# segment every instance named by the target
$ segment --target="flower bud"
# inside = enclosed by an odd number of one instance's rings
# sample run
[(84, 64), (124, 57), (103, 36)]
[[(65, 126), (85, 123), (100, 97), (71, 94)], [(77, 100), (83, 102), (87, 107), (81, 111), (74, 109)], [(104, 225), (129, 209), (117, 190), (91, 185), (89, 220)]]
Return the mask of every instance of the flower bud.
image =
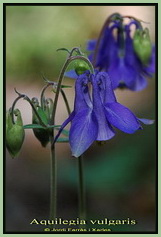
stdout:
[(45, 101), (44, 111), (47, 117), (48, 121), (49, 122), (50, 122), (52, 110), (53, 110), (53, 100), (51, 98), (47, 98)]
[(75, 65), (75, 71), (78, 76), (82, 74), (86, 71), (89, 70), (89, 67), (87, 63), (82, 60), (76, 60)]
[(6, 145), (8, 150), (10, 154), (13, 158), (18, 155), (22, 146), (24, 140), (25, 134), (24, 128), (23, 127), (23, 123), (20, 111), (17, 108), (14, 112), (14, 114), (17, 118), (15, 122), (15, 124), (13, 124), (12, 119), (11, 110), (9, 110), (6, 114)]
[[(46, 147), (47, 143), (48, 144), (50, 136), (50, 133), (49, 129), (44, 128), (40, 129), (42, 128), (35, 128), (34, 127), (33, 132), (35, 136), (39, 141), (43, 147)], [(33, 97), (32, 102), (35, 107), (35, 108), (37, 111), (42, 120), (45, 124), (48, 124), (48, 120), (47, 115), (44, 111), (39, 105), (38, 99)], [(36, 116), (35, 112), (33, 110), (32, 115), (32, 123), (35, 124), (39, 124), (39, 121), (37, 117)]]
[(148, 28), (145, 28), (145, 30), (138, 29), (136, 30), (134, 35), (133, 42), (134, 50), (138, 57), (141, 61), (142, 63), (146, 65), (149, 61), (151, 56), (152, 51), (152, 47), (150, 37)]

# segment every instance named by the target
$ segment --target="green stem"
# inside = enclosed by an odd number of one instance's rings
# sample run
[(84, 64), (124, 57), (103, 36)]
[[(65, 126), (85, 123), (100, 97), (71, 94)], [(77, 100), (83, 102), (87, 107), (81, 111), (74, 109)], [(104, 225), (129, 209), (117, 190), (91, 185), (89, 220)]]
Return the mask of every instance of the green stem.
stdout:
[(50, 84), (48, 84), (44, 86), (42, 90), (40, 98), (41, 106), (44, 110), (44, 98), (45, 100), (44, 96), (45, 90), (50, 86), (52, 85)]
[(14, 124), (15, 124), (14, 117), (14, 110), (15, 106), (19, 99), (20, 101), (21, 98), (25, 98), (24, 97), (23, 95), (19, 95), (14, 101), (11, 108), (12, 122)]
[[(50, 189), (50, 219), (53, 220), (56, 218), (57, 208), (57, 167), (57, 162), (55, 154), (55, 144), (53, 144), (54, 136), (54, 129), (53, 131), (53, 136), (51, 138), (51, 172)], [(70, 116), (71, 111), (69, 106), (68, 101), (65, 94), (63, 90), (61, 88), (61, 93), (63, 97), (67, 110), (67, 111)], [(54, 227), (54, 226), (55, 225), (51, 226)], [(55, 120), (54, 123), (55, 125)]]
[[(50, 218), (51, 220), (55, 220), (56, 216), (57, 209), (56, 211), (57, 203), (57, 164), (55, 154), (55, 146), (52, 146), (51, 149), (51, 163), (50, 180)], [(53, 135), (51, 138), (51, 145), (53, 140)]]
[[(43, 108), (44, 100), (45, 96), (44, 98), (44, 94), (46, 90), (49, 86), (55, 86), (56, 89), (56, 85), (57, 86), (55, 82), (48, 81), (46, 80), (48, 82), (47, 86), (46, 84), (42, 90), (40, 98), (42, 99), (40, 99), (41, 103), (41, 107)], [(69, 116), (71, 112), (69, 104), (67, 98), (63, 89), (61, 89), (61, 93), (66, 106), (66, 107), (68, 114)]]
[(60, 73), (60, 75), (58, 81), (57, 88), (55, 96), (55, 98), (53, 107), (52, 118), (51, 120), (52, 122), (55, 117), (57, 105), (58, 101), (59, 93), (61, 89), (62, 79), (63, 81), (64, 74), (67, 68), (71, 62), (77, 59), (80, 59), (84, 61), (89, 65), (90, 69), (92, 72), (93, 74), (94, 72), (94, 70), (92, 65), (88, 59), (86, 57), (82, 56), (71, 56), (73, 57), (69, 57), (66, 61)]
[(78, 47), (74, 47), (71, 51), (69, 55), (70, 58), (74, 52), (74, 51), (80, 55), (82, 55), (82, 53)]
[(83, 156), (79, 156), (81, 157), (78, 157), (78, 164), (79, 180), (78, 192), (79, 204), (79, 217), (81, 220), (85, 220), (86, 216), (86, 212), (85, 197), (85, 188), (84, 184), (83, 169)]
[[(56, 163), (55, 151), (54, 134), (54, 129), (51, 138), (51, 184), (50, 203), (50, 218), (53, 219), (56, 217), (56, 212), (57, 194), (57, 186), (56, 177), (57, 179), (56, 170), (57, 161)], [(78, 59), (84, 60), (89, 66), (93, 74), (94, 72), (94, 70), (92, 65), (88, 59), (82, 56), (72, 56), (67, 59), (60, 73), (60, 75), (58, 79), (58, 83), (57, 85), (56, 92), (54, 100), (53, 109), (50, 122), (51, 124), (55, 124), (55, 118), (57, 106), (58, 101), (59, 93), (62, 92), (61, 86), (65, 71), (70, 63), (75, 60)], [(80, 175), (80, 192), (81, 200), (80, 198), (81, 208), (81, 213), (83, 214), (84, 207), (83, 202), (84, 204), (84, 199), (82, 193), (84, 189), (83, 180), (83, 172), (82, 165), (79, 165)], [(63, 97), (67, 107), (68, 107), (68, 112), (70, 112), (70, 109), (67, 103), (66, 97)]]
[(140, 27), (140, 29), (143, 29), (142, 24), (141, 26), (141, 22), (146, 23), (144, 24), (149, 24), (149, 22), (146, 22), (137, 18), (134, 18), (136, 17), (125, 15), (127, 16), (123, 16), (123, 18), (126, 18), (133, 19), (138, 22), (138, 23)]
[(65, 93), (63, 90), (64, 89), (61, 89), (61, 93), (64, 100), (64, 104), (65, 103), (68, 114), (69, 116), (71, 114), (71, 110)]
[[(52, 135), (50, 138), (51, 146), (51, 163), (50, 168), (51, 166), (50, 175), (50, 219), (54, 221), (57, 215), (57, 162), (55, 154), (55, 144), (53, 143), (54, 139), (54, 130), (53, 128)], [(55, 82), (50, 82), (46, 80), (48, 84), (45, 86), (44, 87), (42, 90), (40, 98), (41, 98), (41, 105), (43, 108), (44, 100), (44, 94), (46, 90), (49, 86), (51, 86), (55, 85)], [(70, 114), (70, 108), (65, 94), (63, 90), (61, 88), (61, 92), (67, 108), (68, 113)], [(53, 124), (55, 124), (55, 115), (53, 118)], [(56, 225), (52, 225), (53, 228)]]
[(21, 94), (19, 92), (19, 95), (15, 100), (12, 105), (11, 111), (12, 115), (12, 120), (13, 124), (15, 124), (14, 119), (14, 113), (13, 113), (15, 106), (19, 99), (23, 98), (24, 99), (28, 102), (29, 102), (29, 103), (31, 106), (34, 112), (38, 119), (40, 124), (44, 127), (47, 127), (43, 122), (36, 109), (29, 97), (27, 95)]
[(47, 81), (47, 85), (44, 86), (41, 93), (40, 97), (41, 105), (41, 106), (44, 110), (44, 102), (45, 98), (44, 94), (46, 90), (49, 86), (54, 86), (56, 89), (56, 83), (52, 81), (50, 81), (45, 78), (44, 79), (46, 83)]

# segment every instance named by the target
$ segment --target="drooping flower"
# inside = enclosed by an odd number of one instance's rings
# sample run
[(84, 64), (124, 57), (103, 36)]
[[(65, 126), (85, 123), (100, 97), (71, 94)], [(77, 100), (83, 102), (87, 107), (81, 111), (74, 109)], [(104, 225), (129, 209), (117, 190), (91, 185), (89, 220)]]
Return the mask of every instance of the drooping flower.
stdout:
[[(151, 124), (154, 122), (152, 120), (138, 119), (129, 109), (118, 103), (115, 96), (112, 88), (110, 79), (107, 73), (103, 72), (99, 72), (94, 74), (85, 73), (79, 76), (76, 81), (75, 88), (75, 98), (74, 109), (70, 116), (65, 121), (62, 125), (54, 141), (56, 141), (64, 127), (71, 121), (71, 126), (69, 134), (69, 141), (71, 148), (73, 156), (78, 157), (86, 151), (94, 141), (105, 141), (111, 139), (115, 134), (114, 127), (115, 127), (126, 133), (130, 134), (141, 128), (140, 121), (146, 124)], [(88, 86), (89, 81), (92, 85), (92, 100), (90, 97)]]
[(119, 27), (118, 23), (114, 23), (112, 26), (108, 27), (104, 30), (104, 34), (102, 36), (100, 40), (100, 44), (98, 49), (96, 50), (99, 50), (97, 54), (98, 55), (94, 55), (96, 54), (95, 50), (97, 46), (97, 40), (89, 40), (87, 46), (87, 50), (92, 52), (89, 56), (89, 58), (91, 61), (95, 66), (95, 67), (99, 68), (100, 71), (106, 68), (110, 68), (109, 67), (113, 59), (116, 57), (118, 49), (117, 48), (117, 43), (114, 37), (113, 32), (113, 31)]
[[(87, 50), (91, 52), (89, 58), (96, 68), (103, 71), (108, 72), (112, 82), (113, 89), (116, 89), (118, 87), (126, 87), (134, 91), (138, 91), (144, 89), (147, 85), (146, 77), (152, 77), (155, 71), (155, 47), (151, 45), (148, 29), (143, 30), (141, 24), (136, 20), (131, 20), (128, 24), (124, 25), (123, 23), (123, 19), (119, 20), (114, 20), (109, 23), (105, 28), (102, 33), (99, 41), (90, 40), (87, 46)], [(135, 32), (139, 32), (139, 37), (144, 36), (140, 40), (142, 43), (142, 48), (138, 48), (138, 43), (137, 45), (131, 35), (131, 26), (134, 25), (136, 26)], [(143, 53), (137, 53), (142, 49)], [(135, 42), (135, 47), (133, 46)]]
[(63, 128), (70, 122), (71, 122), (71, 126), (69, 136), (69, 140), (73, 156), (78, 157), (92, 144), (95, 139), (96, 141), (98, 130), (97, 121), (94, 113), (92, 103), (89, 94), (88, 87), (88, 83), (89, 79), (88, 74), (82, 74), (84, 75), (80, 75), (76, 81), (75, 86), (75, 96), (74, 109), (70, 116), (65, 121), (60, 129), (58, 134), (55, 139), (55, 141), (56, 141), (60, 134)]

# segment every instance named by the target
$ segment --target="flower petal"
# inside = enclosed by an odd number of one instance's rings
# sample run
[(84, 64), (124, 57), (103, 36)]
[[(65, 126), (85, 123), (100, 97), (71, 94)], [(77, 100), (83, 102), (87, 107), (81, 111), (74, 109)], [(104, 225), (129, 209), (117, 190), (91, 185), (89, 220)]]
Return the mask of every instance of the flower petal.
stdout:
[(128, 133), (130, 134), (135, 132), (136, 130), (141, 129), (140, 123), (139, 123), (137, 118), (135, 116), (129, 109), (118, 103), (107, 103), (105, 106), (105, 113), (108, 120), (112, 125), (126, 133)]
[(75, 95), (74, 110), (76, 114), (80, 111), (87, 108), (92, 107), (92, 104), (90, 98), (88, 86), (87, 84), (88, 84), (89, 79), (87, 75), (87, 73), (85, 73), (81, 75), (77, 78), (75, 85)]
[(129, 87), (131, 90), (136, 91), (140, 91), (146, 88), (148, 83), (144, 76), (140, 75), (138, 75), (135, 81), (135, 84), (133, 86)]
[(110, 27), (108, 27), (106, 28), (102, 37), (100, 41), (99, 52), (98, 50), (97, 61), (97, 65), (101, 71), (103, 68), (105, 69), (109, 67), (112, 59), (113, 61), (117, 54), (117, 45), (113, 35), (113, 30), (118, 27), (118, 24), (115, 24)]
[(137, 78), (137, 73), (132, 66), (125, 62), (125, 58), (117, 58), (119, 59), (115, 60), (109, 69), (108, 72), (112, 82), (112, 85), (113, 89), (116, 89), (121, 82), (124, 82), (127, 87), (132, 87), (135, 82), (136, 76)]
[(105, 92), (104, 92), (105, 94), (104, 103), (109, 103), (116, 102), (116, 98), (114, 92), (112, 88), (111, 78), (109, 77), (108, 73), (104, 72), (105, 73), (102, 73), (105, 79)]
[(102, 121), (98, 123), (100, 124), (99, 125), (98, 129), (99, 127), (98, 131), (98, 135), (96, 140), (99, 141), (105, 141), (109, 140), (115, 136), (115, 132), (111, 126), (107, 121), (106, 119), (103, 123)]
[(70, 71), (66, 71), (64, 75), (65, 76), (73, 79), (77, 79), (78, 77), (78, 76), (75, 71), (76, 70), (68, 70)]
[(55, 137), (54, 142), (56, 142), (62, 131), (66, 125), (70, 122), (72, 122), (70, 121), (74, 118), (75, 114), (74, 111), (73, 111), (68, 118), (64, 121), (59, 130), (56, 136)]
[(152, 50), (152, 54), (150, 59), (149, 64), (148, 66), (144, 68), (145, 73), (149, 76), (152, 77), (155, 72), (155, 47), (153, 44)]
[[(103, 102), (101, 97), (104, 92), (105, 88), (103, 86), (102, 88), (103, 80), (107, 80), (103, 76), (104, 73), (98, 73), (96, 77), (92, 77), (93, 93), (93, 110), (95, 114), (97, 120), (98, 126), (98, 133), (97, 140), (102, 141), (108, 140), (112, 138), (115, 134), (115, 133), (113, 129), (108, 122), (108, 121), (106, 118), (104, 109)], [(101, 81), (99, 80), (102, 80), (102, 83), (100, 84)], [(106, 84), (106, 81), (105, 82)], [(103, 93), (102, 92), (103, 90)]]
[(96, 139), (97, 138), (98, 130), (97, 122), (94, 113), (89, 109), (85, 109), (78, 113), (77, 114), (74, 118), (72, 122), (72, 123), (69, 136), (70, 144), (73, 156), (78, 157), (83, 154)]
[(142, 118), (138, 118), (138, 120), (142, 122), (143, 124), (148, 125), (154, 124), (155, 120), (146, 119)]
[(93, 40), (89, 40), (87, 43), (87, 48), (85, 48), (89, 51), (93, 51), (95, 49), (96, 43), (97, 42), (96, 39), (92, 39)]

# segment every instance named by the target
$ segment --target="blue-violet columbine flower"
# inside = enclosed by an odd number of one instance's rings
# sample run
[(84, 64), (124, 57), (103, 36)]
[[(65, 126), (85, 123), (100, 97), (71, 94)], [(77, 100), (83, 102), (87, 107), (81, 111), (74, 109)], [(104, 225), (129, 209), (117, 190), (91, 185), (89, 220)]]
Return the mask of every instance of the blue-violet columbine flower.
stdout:
[[(131, 19), (129, 24), (124, 25), (122, 20), (114, 20), (109, 23), (105, 28), (101, 34), (101, 37), (99, 41), (95, 40), (90, 40), (87, 45), (87, 50), (92, 52), (90, 53), (89, 58), (96, 68), (100, 71), (107, 71), (111, 79), (113, 89), (116, 89), (118, 87), (126, 87), (134, 91), (139, 91), (143, 89), (147, 86), (147, 82), (146, 77), (152, 77), (155, 71), (155, 47), (151, 45), (149, 34), (148, 30), (143, 30), (141, 24), (136, 20)], [(134, 40), (131, 35), (131, 27), (134, 24), (136, 28), (135, 31), (142, 32), (135, 37), (142, 37), (142, 41), (137, 40), (136, 44), (135, 42), (136, 47), (134, 47)], [(148, 51), (148, 53), (140, 55), (139, 52), (142, 49), (143, 53)], [(141, 60), (141, 55), (143, 59), (143, 56), (147, 57), (146, 60)], [(143, 42), (142, 47), (140, 47), (140, 42)], [(145, 39), (148, 44), (148, 48), (146, 42), (144, 45)], [(137, 46), (139, 48), (136, 52)], [(150, 45), (150, 51), (149, 49)]]
[[(94, 141), (105, 141), (111, 139), (115, 134), (114, 127), (117, 128), (126, 133), (133, 134), (137, 129), (142, 129), (140, 121), (146, 124), (152, 124), (153, 120), (144, 119), (140, 119), (135, 116), (129, 109), (122, 105), (118, 103), (114, 94), (111, 84), (111, 80), (106, 72), (99, 72), (94, 74), (94, 75), (87, 72), (79, 76), (76, 81), (75, 88), (75, 96), (74, 109), (70, 116), (68, 117), (62, 125), (54, 141), (56, 141), (64, 127), (71, 121), (71, 126), (69, 134), (69, 141), (71, 148), (73, 156), (78, 157), (86, 151)], [(92, 85), (92, 100), (89, 93), (88, 83), (90, 82)]]

